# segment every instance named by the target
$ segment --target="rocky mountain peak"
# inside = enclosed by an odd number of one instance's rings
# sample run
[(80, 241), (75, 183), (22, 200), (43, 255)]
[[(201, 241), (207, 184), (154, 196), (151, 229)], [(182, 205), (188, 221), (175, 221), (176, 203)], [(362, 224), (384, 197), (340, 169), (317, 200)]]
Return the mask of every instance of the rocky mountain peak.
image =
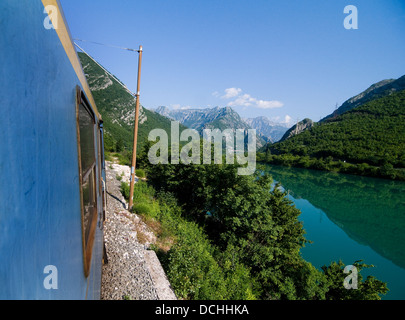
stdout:
[(289, 129), (284, 135), (281, 139), (280, 141), (283, 141), (304, 131), (310, 128), (314, 125), (314, 123), (311, 119), (307, 118), (306, 118), (301, 121), (300, 121)]

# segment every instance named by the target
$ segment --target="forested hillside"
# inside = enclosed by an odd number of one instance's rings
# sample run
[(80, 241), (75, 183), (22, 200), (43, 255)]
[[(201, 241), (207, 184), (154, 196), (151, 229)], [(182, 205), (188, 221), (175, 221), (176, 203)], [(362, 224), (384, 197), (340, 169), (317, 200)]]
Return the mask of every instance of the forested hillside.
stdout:
[[(135, 113), (135, 98), (125, 89), (124, 85), (105, 71), (95, 62), (87, 54), (79, 52), (79, 56), (89, 85), (97, 106), (103, 118), (105, 131), (105, 150), (121, 152), (125, 150), (131, 151), (133, 144), (133, 137)], [(163, 129), (167, 132), (170, 140), (171, 123), (169, 119), (145, 108), (140, 106), (138, 141), (138, 151), (147, 140), (150, 131), (157, 128)], [(186, 128), (182, 125), (181, 128)]]
[(395, 179), (405, 180), (405, 90), (404, 90), (367, 103), (346, 112), (340, 115), (321, 123), (317, 123), (310, 129), (303, 132), (284, 141), (267, 146), (259, 156), (259, 160), (275, 163), (311, 168), (351, 173)]
[(337, 109), (334, 112), (323, 119), (319, 122), (322, 122), (326, 120), (342, 114), (350, 110), (366, 103), (400, 91), (405, 90), (405, 75), (397, 79), (388, 79), (380, 81), (372, 85), (364, 91), (357, 95), (351, 98), (346, 101)]

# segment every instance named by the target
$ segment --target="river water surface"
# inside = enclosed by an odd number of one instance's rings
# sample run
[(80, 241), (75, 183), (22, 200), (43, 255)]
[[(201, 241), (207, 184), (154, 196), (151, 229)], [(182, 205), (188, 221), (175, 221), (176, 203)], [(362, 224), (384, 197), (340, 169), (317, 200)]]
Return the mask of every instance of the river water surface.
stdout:
[(281, 183), (282, 187), (289, 192), (289, 197), (301, 212), (300, 219), (303, 223), (307, 239), (314, 242), (305, 246), (301, 251), (303, 258), (318, 268), (324, 265), (329, 265), (331, 261), (342, 260), (345, 265), (349, 265), (358, 260), (363, 260), (364, 263), (374, 265), (374, 268), (364, 269), (360, 272), (364, 279), (370, 274), (385, 282), (390, 290), (382, 299), (387, 300), (405, 300), (405, 182), (394, 181), (311, 170), (268, 165), (265, 171), (273, 176), (274, 180)]

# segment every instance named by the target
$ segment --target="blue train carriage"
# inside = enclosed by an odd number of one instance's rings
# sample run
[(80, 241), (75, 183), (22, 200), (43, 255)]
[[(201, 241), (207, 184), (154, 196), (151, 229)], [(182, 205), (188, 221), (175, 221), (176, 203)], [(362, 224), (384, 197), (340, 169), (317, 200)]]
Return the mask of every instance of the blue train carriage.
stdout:
[(39, 299), (99, 299), (103, 258), (103, 232), (105, 191), (103, 177), (105, 182), (102, 118), (96, 107), (71, 38), (59, 0), (0, 0), (0, 195), (0, 300)]

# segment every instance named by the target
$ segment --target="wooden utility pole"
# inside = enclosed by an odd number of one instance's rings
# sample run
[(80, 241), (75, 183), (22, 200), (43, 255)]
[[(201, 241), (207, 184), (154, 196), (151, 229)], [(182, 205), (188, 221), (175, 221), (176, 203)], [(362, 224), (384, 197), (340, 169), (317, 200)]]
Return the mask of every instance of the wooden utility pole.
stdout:
[(140, 85), (141, 71), (142, 55), (143, 49), (142, 51), (142, 46), (140, 46), (138, 51), (139, 55), (138, 68), (137, 89), (136, 96), (135, 122), (134, 131), (134, 135), (133, 152), (132, 156), (131, 175), (130, 187), (129, 202), (129, 206), (128, 208), (130, 211), (133, 205), (133, 197), (135, 178), (136, 159), (137, 147), (138, 128), (139, 116), (139, 109), (140, 101), (139, 103), (140, 95)]

